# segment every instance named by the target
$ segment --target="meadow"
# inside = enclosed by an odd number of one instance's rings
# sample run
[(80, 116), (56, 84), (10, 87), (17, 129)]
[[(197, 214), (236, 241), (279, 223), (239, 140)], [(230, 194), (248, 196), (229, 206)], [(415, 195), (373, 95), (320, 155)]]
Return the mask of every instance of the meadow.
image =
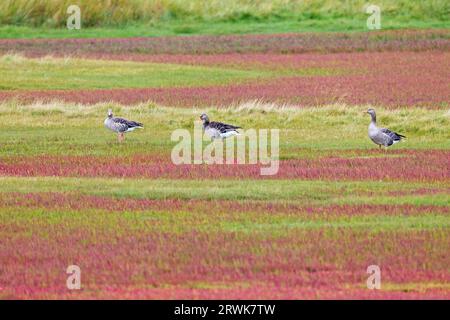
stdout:
[[(280, 298), (288, 299), (343, 298), (442, 298), (448, 297), (448, 240), (450, 224), (448, 203), (450, 187), (448, 179), (449, 133), (450, 123), (447, 110), (418, 108), (394, 109), (378, 108), (381, 121), (399, 129), (409, 137), (407, 141), (386, 152), (372, 145), (366, 136), (367, 114), (362, 113), (368, 106), (333, 105), (320, 107), (286, 107), (255, 102), (229, 108), (174, 108), (143, 104), (127, 106), (110, 102), (88, 105), (57, 102), (25, 104), (10, 101), (0, 105), (0, 121), (8, 124), (1, 133), (0, 194), (1, 247), (3, 268), (0, 277), (2, 298)], [(191, 129), (199, 114), (205, 111), (212, 116), (248, 127), (280, 129), (280, 168), (277, 176), (259, 176), (259, 165), (173, 165), (170, 159), (172, 131), (178, 128)], [(115, 136), (101, 127), (107, 107), (125, 117), (138, 119), (148, 125), (143, 131), (130, 134), (124, 144), (118, 144)], [(366, 266), (378, 263), (383, 269), (383, 287), (379, 292), (365, 289)], [(82, 291), (67, 291), (65, 266), (77, 263), (82, 269)]]
[[(295, 145), (282, 145), (283, 156), (291, 155), (286, 165), (281, 164), (278, 176), (263, 180), (252, 167), (192, 166), (176, 167), (170, 163), (168, 138), (170, 129), (156, 136), (151, 129), (129, 138), (123, 147), (97, 123), (89, 121), (89, 125), (80, 125), (80, 118), (58, 113), (43, 121), (45, 115), (32, 112), (21, 132), (2, 134), (1, 190), (0, 203), (2, 270), (1, 275), (1, 298), (283, 298), (287, 299), (314, 298), (444, 298), (448, 296), (448, 236), (450, 225), (448, 205), (448, 149), (411, 150), (410, 145), (386, 154), (374, 149), (362, 134), (357, 139), (347, 137), (348, 144), (361, 144), (346, 151), (338, 147), (340, 139), (336, 138), (320, 143), (310, 136), (310, 148), (300, 149)], [(383, 269), (382, 290), (374, 292), (365, 288), (365, 267), (378, 263)], [(65, 269), (70, 263), (82, 267), (82, 291), (67, 291)], [(447, 142), (448, 124), (433, 139), (435, 144)], [(302, 138), (301, 134), (287, 133), (291, 140)]]
[[(58, 28), (38, 39), (14, 39), (18, 34), (3, 37), (3, 30), (51, 28), (44, 20), (32, 19), (37, 9), (47, 12), (44, 4), (32, 0), (26, 10), (0, 11), (0, 21), (10, 21), (12, 26), (0, 27), (0, 201), (0, 299), (12, 299), (446, 299), (450, 298), (449, 240), (450, 236), (450, 116), (449, 105), (450, 45), (448, 29), (399, 30), (347, 33), (256, 34), (215, 36), (205, 35), (147, 38), (49, 39), (54, 34), (67, 38)], [(170, 154), (176, 143), (169, 139), (176, 128), (191, 131), (203, 112), (212, 119), (235, 124), (247, 129), (279, 129), (279, 169), (276, 175), (262, 177), (259, 164), (173, 164)], [(214, 0), (207, 11), (194, 0), (188, 8), (176, 0), (153, 2), (143, 1), (126, 2), (136, 6), (154, 4), (155, 26), (176, 15), (181, 25), (190, 16), (196, 24), (214, 19), (229, 26), (254, 20), (269, 26), (266, 19), (291, 21), (279, 2), (257, 8), (238, 0), (224, 12)], [(376, 108), (379, 123), (408, 137), (387, 150), (380, 149), (368, 139), (369, 107)], [(415, 16), (421, 21), (441, 20), (447, 2), (399, 1), (406, 11), (405, 22)], [(103, 122), (110, 107), (115, 115), (144, 123), (145, 128), (128, 134), (124, 143), (118, 143), (116, 135), (104, 128)], [(125, 15), (113, 20), (96, 16), (99, 30), (129, 30)], [(316, 9), (312, 1), (287, 1), (291, 6), (300, 5), (327, 21), (327, 6), (334, 2), (325, 0)], [(70, 264), (81, 267), (81, 290), (68, 290), (66, 269)], [(369, 290), (366, 285), (368, 265), (381, 267), (381, 290)], [(335, 12), (336, 21), (360, 7), (349, 5)], [(391, 14), (402, 20), (397, 6), (392, 5)], [(62, 23), (55, 14), (54, 21), (45, 21), (53, 26)], [(89, 37), (98, 35), (94, 29), (85, 29)], [(5, 1), (0, 8), (18, 2)], [(27, 31), (25, 38), (39, 37)], [(244, 18), (246, 7), (253, 15)]]

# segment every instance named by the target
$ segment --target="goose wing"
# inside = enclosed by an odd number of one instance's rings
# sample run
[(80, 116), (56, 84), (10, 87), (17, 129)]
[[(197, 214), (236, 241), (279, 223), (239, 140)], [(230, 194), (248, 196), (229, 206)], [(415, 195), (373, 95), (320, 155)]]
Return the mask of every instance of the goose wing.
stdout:
[(394, 141), (399, 141), (403, 138), (407, 138), (405, 136), (392, 131), (386, 128), (381, 128), (380, 131), (381, 132), (384, 134), (385, 134)]
[(143, 124), (138, 122), (132, 121), (122, 118), (112, 118), (113, 124), (119, 132), (124, 132), (131, 128), (142, 127), (143, 127)]
[(235, 131), (236, 129), (240, 129), (241, 127), (236, 126), (223, 123), (219, 122), (210, 122), (209, 125), (210, 128), (213, 129), (217, 130), (221, 133), (225, 133), (231, 131)]

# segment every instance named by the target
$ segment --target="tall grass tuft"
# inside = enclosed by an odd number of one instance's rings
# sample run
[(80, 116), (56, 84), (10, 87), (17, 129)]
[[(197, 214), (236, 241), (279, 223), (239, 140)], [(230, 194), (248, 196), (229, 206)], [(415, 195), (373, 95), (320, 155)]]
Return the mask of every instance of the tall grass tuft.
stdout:
[[(0, 25), (19, 25), (52, 27), (65, 25), (67, 17), (66, 10), (68, 6), (74, 4), (79, 5), (81, 9), (83, 26), (117, 26), (136, 23), (147, 23), (152, 24), (162, 21), (169, 21), (174, 19), (185, 20), (228, 21), (280, 19), (298, 19), (352, 18), (365, 15), (363, 9), (366, 4), (365, 0), (230, 0), (224, 1), (218, 0), (86, 0), (1, 0), (0, 5)], [(418, 0), (378, 0), (377, 3), (381, 8), (384, 15), (398, 19), (409, 20), (414, 19), (448, 21), (450, 4), (447, 0), (422, 1)]]

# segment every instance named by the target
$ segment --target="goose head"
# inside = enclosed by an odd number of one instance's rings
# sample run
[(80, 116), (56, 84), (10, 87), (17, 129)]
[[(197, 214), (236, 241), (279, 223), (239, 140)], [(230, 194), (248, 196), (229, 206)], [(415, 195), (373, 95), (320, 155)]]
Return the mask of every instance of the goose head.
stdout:
[(204, 112), (200, 117), (200, 118), (203, 122), (204, 123), (209, 123), (209, 119), (208, 117)]
[(370, 108), (367, 110), (367, 113), (371, 116), (372, 120), (372, 121), (376, 121), (376, 114), (374, 109)]
[(108, 109), (108, 114), (107, 112), (108, 118), (112, 118), (113, 116), (112, 109)]

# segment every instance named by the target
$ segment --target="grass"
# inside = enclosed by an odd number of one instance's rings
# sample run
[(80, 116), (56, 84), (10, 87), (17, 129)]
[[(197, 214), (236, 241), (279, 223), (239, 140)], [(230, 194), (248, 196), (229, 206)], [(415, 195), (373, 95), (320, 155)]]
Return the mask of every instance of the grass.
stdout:
[[(108, 178), (70, 178), (48, 177), (31, 178), (23, 177), (1, 177), (1, 192), (19, 192), (23, 193), (46, 192), (76, 192), (81, 194), (125, 198), (148, 199), (176, 199), (231, 200), (271, 200), (300, 202), (304, 204), (320, 204), (324, 205), (337, 204), (389, 204), (394, 201), (398, 204), (429, 205), (431, 204), (444, 206), (448, 204), (446, 190), (450, 185), (446, 183), (410, 183), (361, 181), (341, 182), (286, 180), (243, 180), (239, 181), (222, 179), (206, 181), (188, 180), (161, 180)], [(429, 195), (413, 196), (408, 195), (400, 196), (392, 196), (386, 193), (386, 190), (406, 191), (429, 187), (441, 188), (441, 193)], [(373, 195), (367, 197), (368, 193)]]
[(446, 283), (437, 283), (431, 282), (429, 283), (400, 283), (402, 284), (396, 283), (383, 283), (383, 290), (393, 291), (416, 292), (425, 292), (426, 290), (433, 289), (450, 290), (450, 284)]
[[(58, 103), (22, 105), (12, 101), (0, 104), (0, 120), (3, 124), (3, 128), (0, 132), (0, 156), (68, 155), (123, 156), (135, 154), (138, 149), (140, 154), (158, 154), (169, 155), (175, 143), (170, 141), (171, 132), (176, 129), (187, 129), (192, 133), (194, 123), (202, 112), (207, 112), (212, 119), (220, 119), (226, 122), (238, 124), (244, 128), (276, 128), (280, 129), (280, 159), (314, 158), (336, 150), (368, 150), (376, 148), (367, 137), (367, 127), (370, 120), (368, 115), (364, 113), (369, 106), (359, 106), (335, 105), (318, 108), (301, 108), (262, 104), (253, 102), (234, 107), (219, 109), (191, 109), (160, 107), (152, 104), (143, 104), (132, 106), (105, 103), (94, 105), (83, 105)], [(391, 149), (442, 149), (446, 150), (450, 148), (450, 120), (447, 110), (430, 110), (415, 108), (388, 110), (378, 107), (378, 121), (384, 126), (394, 129), (408, 137), (407, 141), (396, 145)], [(103, 128), (103, 122), (108, 108), (112, 108), (116, 115), (142, 122), (150, 126), (141, 131), (130, 133), (124, 145), (117, 145), (115, 135)]]
[[(54, 38), (58, 39), (71, 38), (109, 38), (142, 37), (179, 36), (204, 35), (260, 34), (319, 32), (368, 32), (365, 18), (355, 19), (342, 18), (318, 20), (311, 19), (297, 20), (265, 21), (210, 22), (206, 21), (181, 21), (161, 22), (154, 25), (143, 24), (135, 24), (116, 27), (111, 26), (82, 28), (78, 30), (70, 30), (65, 28), (35, 27), (7, 25), (0, 26), (0, 39), (39, 39)], [(382, 25), (382, 30), (401, 29), (446, 29), (450, 27), (447, 21), (434, 20), (426, 21), (418, 20), (392, 21), (385, 18)]]
[[(232, 0), (225, 2), (192, 0), (188, 3), (180, 0), (166, 0), (158, 1), (142, 0), (130, 2), (124, 1), (80, 1), (82, 17), (82, 30), (71, 32), (65, 29), (67, 15), (65, 11), (68, 5), (73, 3), (63, 0), (43, 1), (5, 0), (0, 6), (0, 38), (40, 38), (101, 37), (158, 36), (202, 34), (274, 33), (316, 31), (365, 31), (368, 14), (363, 11), (367, 4), (364, 0), (342, 2), (336, 0), (302, 1), (298, 0), (278, 1), (261, 0), (257, 2), (242, 0)], [(432, 2), (412, 1), (395, 1), (381, 0), (376, 3), (381, 7), (383, 29), (412, 28), (448, 28), (448, 3), (443, 0), (436, 0)]]
[[(354, 181), (219, 179), (194, 180), (123, 178), (1, 176), (0, 181), (0, 249), (3, 254), (4, 273), (0, 273), (1, 298), (160, 298), (228, 298), (232, 295), (243, 298), (273, 298), (273, 287), (284, 287), (287, 291), (280, 298), (307, 298), (328, 297), (338, 288), (340, 297), (365, 297), (366, 267), (371, 264), (380, 264), (387, 290), (379, 292), (380, 296), (410, 298), (419, 289), (421, 297), (443, 297), (449, 292), (446, 287), (429, 285), (447, 276), (445, 257), (448, 250), (449, 217), (447, 213), (449, 181), (395, 182), (366, 180)], [(204, 110), (161, 107), (150, 104), (123, 106), (113, 104), (83, 105), (58, 103), (23, 105), (11, 101), (0, 105), (0, 122), (6, 124), (0, 132), (0, 167), (11, 161), (19, 162), (30, 155), (100, 155), (106, 158), (120, 156), (126, 159), (136, 154), (156, 154), (163, 157), (171, 150), (170, 133), (177, 128), (192, 128), (192, 121)], [(301, 109), (254, 103), (226, 109), (207, 109), (212, 117), (256, 127), (281, 126), (282, 155), (289, 158), (312, 158), (334, 152), (346, 156), (373, 148), (366, 136), (367, 116), (361, 112), (367, 107), (334, 106)], [(412, 108), (389, 111), (378, 107), (380, 121), (412, 131), (405, 118), (432, 129), (432, 134), (417, 130), (401, 148), (437, 148), (448, 150), (448, 111)], [(121, 115), (151, 124), (142, 131), (130, 134), (125, 144), (116, 144), (114, 136), (101, 127), (108, 106)], [(65, 270), (70, 263), (82, 267), (82, 291), (67, 291)], [(394, 157), (398, 155), (367, 153), (369, 157)], [(133, 206), (134, 201), (155, 203), (145, 207)], [(324, 288), (321, 279), (335, 280)], [(332, 134), (331, 122), (339, 134)]]
[(263, 77), (269, 77), (272, 73), (260, 71), (246, 71), (213, 67), (192, 66), (172, 64), (143, 63), (120, 61), (105, 61), (69, 58), (59, 59), (48, 57), (37, 59), (29, 59), (14, 55), (7, 55), (0, 58), (0, 72), (3, 76), (0, 80), (0, 89), (8, 90), (21, 89), (93, 89), (167, 87), (207, 85), (232, 83)]
[(318, 229), (325, 230), (331, 228), (347, 228), (355, 230), (368, 230), (372, 233), (393, 230), (420, 230), (450, 228), (450, 218), (447, 216), (433, 215), (429, 215), (414, 217), (390, 216), (361, 216), (348, 218), (348, 217), (333, 219), (332, 221), (328, 220), (312, 220), (292, 219), (290, 222), (287, 218), (281, 221), (273, 221), (270, 223), (255, 223), (251, 222), (245, 223), (238, 223), (234, 222), (225, 224), (224, 228), (230, 231), (251, 232), (264, 232), (273, 231), (279, 229), (283, 230), (290, 229)]
[[(0, 298), (84, 298), (223, 299), (374, 298), (445, 298), (449, 296), (448, 286), (438, 285), (448, 279), (448, 238), (450, 223), (448, 212), (450, 183), (445, 175), (450, 144), (450, 112), (444, 108), (429, 109), (407, 106), (390, 109), (379, 105), (375, 106), (380, 124), (406, 135), (409, 139), (385, 152), (377, 149), (367, 136), (368, 115), (364, 112), (370, 106), (338, 104), (314, 107), (267, 104), (256, 101), (220, 108), (176, 108), (148, 103), (125, 105), (110, 102), (88, 105), (59, 102), (24, 104), (13, 100), (0, 103), (0, 219), (0, 251), (3, 255), (0, 276)], [(170, 166), (171, 132), (180, 128), (192, 131), (193, 124), (204, 111), (213, 119), (236, 124), (248, 129), (280, 128), (280, 155), (282, 160), (293, 160), (295, 177), (274, 179), (210, 177), (203, 179), (183, 178), (165, 179), (163, 171), (151, 179), (140, 173), (132, 178), (123, 178), (123, 172), (138, 167), (177, 171)], [(153, 87), (230, 83), (277, 76), (269, 71), (180, 65), (53, 58), (33, 59), (10, 55), (0, 59), (0, 88), (26, 90), (41, 89), (120, 88), (124, 86)], [(118, 145), (116, 135), (102, 127), (107, 108), (112, 108), (116, 115), (145, 123), (145, 129), (128, 134), (125, 143)], [(383, 290), (376, 292), (365, 289), (367, 265), (381, 265)], [(67, 291), (65, 270), (72, 263), (82, 268), (82, 291)], [(67, 167), (99, 170), (88, 175), (58, 171)], [(365, 173), (373, 168), (392, 174), (393, 178), (375, 178)], [(311, 171), (319, 172), (319, 178), (302, 178), (302, 170), (306, 170), (309, 162)], [(337, 181), (322, 174), (328, 170), (345, 174)], [(40, 176), (33, 176), (36, 168), (51, 169)], [(204, 166), (205, 172), (223, 169)], [(97, 174), (119, 169), (110, 176)], [(194, 0), (190, 10), (199, 10)], [(300, 75), (306, 70), (289, 70)], [(324, 70), (310, 69), (305, 72), (320, 72)], [(411, 180), (415, 173), (424, 174)], [(337, 2), (322, 0), (330, 5)]]
[[(274, 217), (268, 219), (265, 212), (258, 216), (248, 212), (241, 212), (225, 217), (217, 217), (216, 221), (207, 218), (204, 213), (198, 213), (196, 218), (190, 212), (146, 211), (125, 211), (120, 214), (94, 209), (80, 211), (64, 210), (57, 210), (38, 208), (26, 208), (18, 209), (14, 212), (9, 208), (0, 208), (0, 220), (9, 223), (29, 223), (55, 227), (65, 225), (73, 229), (82, 228), (89, 228), (89, 224), (101, 225), (102, 230), (121, 235), (125, 231), (146, 232), (150, 230), (174, 233), (188, 232), (192, 230), (203, 232), (237, 232), (245, 234), (269, 234), (283, 237), (283, 231), (310, 231), (339, 229), (373, 233), (401, 231), (402, 232), (439, 230), (443, 232), (450, 229), (450, 220), (448, 216), (436, 214), (431, 211), (415, 216), (389, 215), (372, 215), (348, 216), (344, 213), (339, 216), (332, 216), (325, 219), (319, 216), (307, 217), (300, 215), (288, 215), (278, 214)], [(117, 225), (121, 225), (125, 230), (117, 230)], [(153, 226), (148, 225), (153, 221)]]

